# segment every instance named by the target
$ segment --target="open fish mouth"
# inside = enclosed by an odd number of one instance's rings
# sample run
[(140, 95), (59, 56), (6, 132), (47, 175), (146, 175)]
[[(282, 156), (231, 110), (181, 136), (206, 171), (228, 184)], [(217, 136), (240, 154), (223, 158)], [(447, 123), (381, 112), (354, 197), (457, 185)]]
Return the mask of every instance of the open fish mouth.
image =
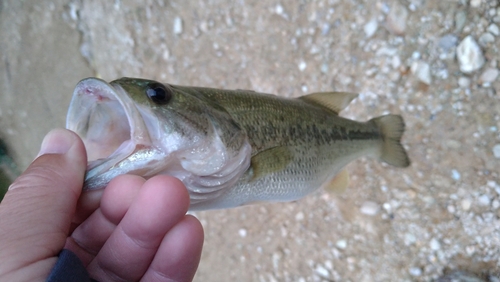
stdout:
[(88, 78), (81, 81), (76, 85), (67, 115), (66, 128), (75, 132), (81, 137), (86, 147), (88, 159), (88, 172), (85, 180), (106, 171), (135, 152), (137, 145), (151, 146), (151, 142), (148, 131), (141, 113), (127, 93), (118, 84), (111, 84), (96, 78)]

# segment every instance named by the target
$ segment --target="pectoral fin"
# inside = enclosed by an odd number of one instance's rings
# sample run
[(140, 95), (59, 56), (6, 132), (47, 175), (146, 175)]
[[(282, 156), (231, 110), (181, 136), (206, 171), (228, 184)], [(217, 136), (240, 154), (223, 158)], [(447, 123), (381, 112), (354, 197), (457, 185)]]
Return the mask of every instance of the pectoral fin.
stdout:
[(344, 192), (347, 188), (349, 184), (350, 180), (348, 171), (345, 169), (340, 172), (332, 179), (331, 179), (322, 185), (323, 188), (326, 192), (334, 194), (340, 194)]
[(327, 108), (328, 109), (338, 114), (342, 110), (354, 99), (358, 96), (358, 94), (343, 92), (317, 92), (319, 93), (314, 93), (303, 96), (298, 98), (308, 103)]
[(251, 167), (253, 174), (252, 181), (271, 173), (279, 171), (284, 169), (293, 159), (293, 155), (291, 151), (286, 147), (274, 147), (260, 152), (251, 158)]

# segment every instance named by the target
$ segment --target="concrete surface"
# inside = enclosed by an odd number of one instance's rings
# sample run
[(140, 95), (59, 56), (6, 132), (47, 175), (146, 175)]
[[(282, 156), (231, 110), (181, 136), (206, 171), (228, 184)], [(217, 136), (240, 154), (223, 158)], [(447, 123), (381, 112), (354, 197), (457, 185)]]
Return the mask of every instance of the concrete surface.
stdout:
[[(80, 1), (76, 0), (32, 1), (4, 0), (0, 5), (0, 137), (6, 141), (20, 167), (25, 168), (36, 154), (43, 135), (51, 128), (63, 126), (72, 88), (79, 79), (96, 74), (108, 80), (124, 76), (138, 76), (178, 84), (227, 88), (243, 88), (295, 97), (308, 92), (334, 90), (359, 92), (360, 96), (342, 115), (362, 121), (388, 112), (403, 114), (408, 128), (403, 140), (413, 162), (409, 169), (394, 169), (371, 159), (358, 160), (348, 166), (351, 176), (350, 190), (339, 196), (318, 192), (298, 202), (258, 205), (229, 210), (196, 213), (205, 227), (206, 241), (196, 281), (430, 281), (454, 269), (470, 271), (493, 281), (500, 272), (500, 124), (500, 82), (498, 75), (500, 6), (496, 0), (445, 1), (405, 0), (399, 1), (341, 0), (295, 1), (174, 1), (150, 0)], [(461, 55), (460, 62), (472, 64), (473, 71), (462, 74), (456, 54), (459, 43), (470, 34), (478, 44), (477, 54)]]

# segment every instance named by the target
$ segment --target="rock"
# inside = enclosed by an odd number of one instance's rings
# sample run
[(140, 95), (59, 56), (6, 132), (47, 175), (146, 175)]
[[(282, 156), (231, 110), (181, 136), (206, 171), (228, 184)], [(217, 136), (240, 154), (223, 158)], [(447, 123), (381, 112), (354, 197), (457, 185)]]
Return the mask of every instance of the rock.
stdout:
[(373, 18), (373, 19), (369, 21), (369, 22), (364, 25), (364, 31), (367, 38), (368, 38), (372, 37), (375, 33), (378, 27), (378, 23), (376, 19), (377, 18)]
[(305, 70), (307, 66), (306, 62), (302, 61), (301, 61), (298, 66), (298, 67), (301, 72)]
[(247, 230), (242, 228), (241, 230), (240, 228), (238, 232), (241, 237), (246, 237), (247, 233)]
[(489, 196), (485, 194), (484, 194), (480, 196), (479, 195), (478, 201), (479, 205), (484, 206), (489, 206), (491, 201)]
[(471, 73), (479, 69), (484, 65), (485, 61), (482, 51), (472, 36), (468, 35), (470, 36), (465, 37), (462, 41), (458, 46), (456, 51), (458, 60), (460, 65), (460, 70), (465, 73)]
[(455, 47), (456, 46), (458, 42), (458, 38), (455, 35), (451, 34), (447, 34), (440, 38), (438, 43), (439, 47), (443, 49), (444, 51), (448, 51)]
[(437, 239), (433, 238), (432, 238), (430, 242), (430, 248), (435, 251), (439, 250), (441, 247), (441, 245)]
[(340, 249), (345, 249), (347, 246), (347, 241), (344, 239), (340, 239), (342, 240), (339, 240), (336, 242), (336, 246)]
[(470, 6), (474, 8), (476, 8), (480, 7), (482, 0), (471, 0), (470, 2)]
[(464, 27), (467, 21), (467, 13), (463, 10), (459, 10), (455, 16), (455, 33), (460, 33)]
[(183, 26), (182, 19), (179, 17), (175, 17), (174, 21), (173, 30), (174, 34), (178, 34), (177, 35), (181, 34), (183, 30)]
[(460, 77), (458, 80), (458, 85), (462, 88), (467, 88), (469, 87), (471, 82), (469, 78), (465, 77)]
[(458, 271), (456, 270), (452, 272), (447, 274), (440, 277), (435, 281), (439, 282), (486, 282), (486, 281), (471, 273), (470, 273), (463, 271)]
[(377, 214), (379, 210), (379, 205), (376, 203), (371, 201), (367, 201), (363, 203), (360, 209), (361, 213), (372, 216)]
[(479, 44), (484, 47), (487, 46), (495, 41), (495, 39), (493, 35), (491, 33), (487, 32), (485, 33), (483, 33), (479, 38)]
[(408, 10), (402, 5), (398, 3), (394, 3), (386, 19), (386, 28), (392, 33), (398, 35), (403, 35), (406, 29), (406, 23), (408, 16)]
[(411, 267), (409, 270), (410, 275), (416, 277), (420, 276), (422, 275), (422, 271), (421, 268), (417, 267)]
[(417, 61), (412, 64), (411, 69), (412, 73), (417, 76), (418, 79), (422, 82), (428, 85), (430, 85), (432, 81), (431, 80), (430, 68), (429, 64), (423, 61)]
[(487, 30), (492, 34), (496, 36), (500, 36), (500, 29), (496, 24), (493, 24), (489, 25), (489, 26)]
[(456, 181), (460, 180), (461, 176), (461, 175), (456, 169), (452, 169), (451, 174), (453, 179)]
[(490, 83), (496, 80), (499, 74), (499, 70), (494, 68), (488, 68), (483, 72), (479, 78), (479, 82), (482, 83)]
[(470, 200), (471, 199), (463, 199), (461, 202), (461, 206), (464, 211), (469, 211), (471, 207), (472, 203)]
[(319, 265), (315, 268), (315, 272), (320, 276), (324, 278), (328, 278), (329, 276), (329, 271), (324, 267), (320, 265)]
[(493, 153), (495, 157), (495, 158), (499, 158), (500, 160), (500, 144), (495, 144), (497, 145), (493, 146)]

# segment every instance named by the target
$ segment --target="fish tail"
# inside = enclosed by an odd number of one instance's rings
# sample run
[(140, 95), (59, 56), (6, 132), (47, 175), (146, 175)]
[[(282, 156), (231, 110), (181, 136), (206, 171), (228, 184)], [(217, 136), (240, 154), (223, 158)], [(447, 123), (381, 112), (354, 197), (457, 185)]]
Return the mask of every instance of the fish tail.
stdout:
[(406, 167), (410, 165), (410, 161), (408, 156), (405, 150), (400, 142), (402, 136), (404, 132), (405, 126), (404, 122), (401, 116), (397, 115), (387, 115), (375, 118), (369, 121), (374, 123), (379, 129), (382, 135), (383, 142), (382, 147), (380, 159), (385, 162), (394, 166), (399, 167)]

